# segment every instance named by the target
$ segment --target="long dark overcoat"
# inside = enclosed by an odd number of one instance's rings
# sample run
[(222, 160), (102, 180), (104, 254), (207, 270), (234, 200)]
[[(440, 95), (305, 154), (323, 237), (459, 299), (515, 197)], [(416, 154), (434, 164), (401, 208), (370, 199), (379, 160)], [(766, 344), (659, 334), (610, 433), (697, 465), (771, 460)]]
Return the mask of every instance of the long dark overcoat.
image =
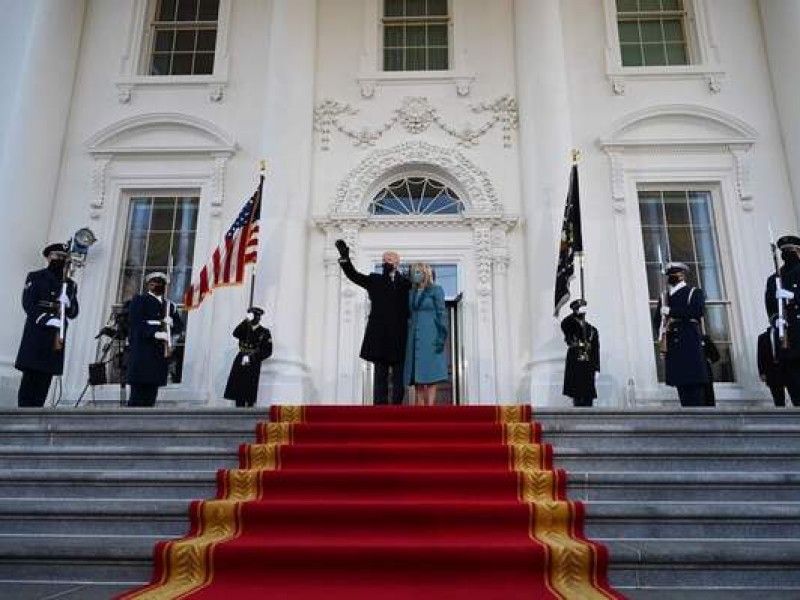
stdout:
[[(785, 305), (786, 310), (784, 317), (787, 322), (788, 348), (780, 350), (780, 357), (795, 360), (800, 359), (800, 263), (788, 268), (781, 268), (782, 288), (794, 292), (795, 296), (793, 300), (788, 300)], [(777, 314), (778, 310), (777, 300), (775, 299), (776, 283), (775, 274), (768, 277), (765, 293), (765, 305), (768, 316), (772, 317)]]
[(352, 282), (366, 290), (370, 299), (371, 307), (360, 353), (362, 359), (372, 362), (396, 364), (404, 361), (405, 355), (409, 312), (408, 301), (410, 282), (398, 272), (393, 281), (389, 276), (375, 273), (365, 275), (357, 271), (349, 260), (340, 262), (341, 267), (345, 274)]
[(565, 370), (563, 388), (563, 394), (568, 397), (582, 399), (593, 399), (597, 397), (595, 382), (595, 373), (600, 370), (600, 360), (599, 335), (597, 329), (583, 319), (579, 319), (573, 315), (569, 315), (560, 323), (568, 349), (565, 364)]
[[(57, 302), (61, 294), (62, 282), (56, 274), (48, 268), (28, 273), (22, 296), (22, 306), (27, 316), (20, 345), (15, 363), (15, 368), (22, 371), (35, 371), (55, 375), (63, 374), (64, 349), (54, 350), (55, 339), (60, 330), (46, 325), (47, 321), (60, 316)], [(67, 282), (67, 294), (71, 304), (65, 311), (67, 319), (64, 325), (66, 333), (70, 319), (77, 318), (79, 311), (77, 296), (77, 285), (70, 278)]]
[[(670, 386), (705, 385), (709, 380), (705, 356), (702, 344), (701, 320), (705, 311), (705, 298), (703, 290), (686, 285), (668, 297), (668, 304), (670, 309), (667, 333), (667, 347), (665, 359), (665, 383)], [(660, 299), (654, 317), (654, 327), (660, 320), (661, 300)]]
[[(135, 295), (130, 303), (129, 317), (130, 321), (130, 342), (127, 375), (127, 383), (132, 384), (166, 386), (168, 377), (169, 360), (165, 355), (165, 343), (155, 338), (154, 334), (162, 330), (161, 321), (164, 317), (165, 308), (163, 302), (150, 293)], [(183, 323), (175, 307), (175, 303), (170, 302), (170, 315), (173, 320), (172, 333), (178, 336), (183, 330)]]
[[(246, 319), (235, 328), (232, 335), (239, 340), (240, 349), (233, 362), (229, 375), (224, 393), (224, 398), (232, 400), (239, 400), (249, 403), (256, 403), (260, 371), (262, 361), (270, 357), (273, 351), (272, 339), (270, 330), (259, 324), (254, 327)], [(247, 355), (250, 362), (245, 366), (241, 361)]]

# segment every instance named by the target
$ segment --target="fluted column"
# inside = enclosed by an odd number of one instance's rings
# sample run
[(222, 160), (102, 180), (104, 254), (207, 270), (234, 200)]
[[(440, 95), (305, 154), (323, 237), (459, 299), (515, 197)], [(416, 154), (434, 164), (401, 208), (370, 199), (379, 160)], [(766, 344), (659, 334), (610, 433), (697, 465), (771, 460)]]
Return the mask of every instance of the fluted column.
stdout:
[(273, 358), (266, 362), (262, 371), (259, 403), (296, 403), (312, 401), (313, 391), (305, 354), (306, 288), (313, 141), (312, 121), (315, 85), (317, 0), (272, 1), (268, 34), (270, 38), (267, 65), (267, 90), (264, 110), (265, 124), (263, 154), (270, 162), (270, 184), (262, 215), (264, 234), (261, 239), (263, 261), (257, 276), (256, 291), (257, 299), (273, 309), (274, 319), (272, 326), (275, 349)]
[(564, 349), (557, 322), (553, 317), (553, 285), (556, 264), (557, 240), (568, 178), (569, 156), (572, 140), (561, 12), (559, 0), (514, 0), (517, 93), (520, 116), (520, 139), (521, 189), (526, 226), (526, 248), (529, 307), (529, 354), (520, 393), (523, 401), (531, 400), (537, 406), (555, 404), (562, 402), (559, 378), (563, 363)]
[(798, 49), (797, 36), (800, 31), (800, 3), (796, 0), (759, 0), (763, 29), (763, 33), (781, 127), (783, 142), (786, 150), (788, 166), (796, 215), (800, 219), (800, 101), (800, 80), (797, 75), (800, 71), (800, 50)]
[(0, 239), (0, 254), (3, 258), (3, 272), (11, 293), (0, 295), (0, 310), (5, 317), (0, 322), (0, 405), (16, 405), (17, 374), (13, 365), (25, 317), (19, 301), (26, 271), (44, 267), (41, 250), (49, 239), (66, 240), (72, 232), (67, 226), (51, 222), (61, 161), (62, 146), (68, 120), (84, 18), (86, 0), (28, 0), (24, 2), (5, 3), (0, 32), (0, 59), (4, 90), (0, 104), (0, 219), (7, 229)]

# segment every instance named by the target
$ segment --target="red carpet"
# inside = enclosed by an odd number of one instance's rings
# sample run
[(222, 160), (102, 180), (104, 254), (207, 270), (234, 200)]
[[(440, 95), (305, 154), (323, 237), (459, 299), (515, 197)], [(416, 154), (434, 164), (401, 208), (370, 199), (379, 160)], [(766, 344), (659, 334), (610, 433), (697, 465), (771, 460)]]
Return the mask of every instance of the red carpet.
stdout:
[(583, 506), (565, 499), (565, 473), (552, 469), (552, 450), (540, 443), (540, 428), (531, 422), (528, 407), (313, 407), (272, 407), (269, 423), (258, 424), (256, 444), (240, 446), (240, 469), (218, 472), (218, 499), (191, 504), (191, 531), (185, 538), (156, 545), (153, 583), (119, 597), (123, 600), (190, 598), (194, 600), (466, 600), (598, 599), (623, 598), (606, 583), (607, 555), (605, 549), (583, 536)]

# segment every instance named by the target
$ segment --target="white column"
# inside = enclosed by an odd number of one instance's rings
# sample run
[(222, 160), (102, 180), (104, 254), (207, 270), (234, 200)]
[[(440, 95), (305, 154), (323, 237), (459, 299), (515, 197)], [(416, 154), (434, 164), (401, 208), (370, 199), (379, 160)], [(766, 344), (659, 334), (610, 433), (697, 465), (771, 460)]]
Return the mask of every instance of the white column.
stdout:
[(272, 1), (268, 34), (270, 38), (267, 65), (267, 83), (263, 153), (270, 163), (269, 188), (266, 193), (262, 217), (264, 233), (261, 239), (261, 264), (257, 275), (256, 298), (270, 309), (273, 319), (271, 323), (275, 348), (273, 359), (266, 361), (262, 372), (259, 399), (260, 404), (312, 402), (313, 389), (305, 355), (306, 290), (313, 139), (312, 121), (315, 83), (317, 0)]
[(10, 289), (0, 297), (0, 310), (5, 317), (0, 322), (0, 405), (15, 405), (18, 373), (12, 368), (24, 322), (24, 315), (20, 303), (21, 290), (26, 272), (44, 266), (41, 250), (50, 239), (66, 240), (72, 232), (51, 221), (61, 160), (62, 144), (66, 130), (76, 71), (86, 0), (29, 0), (3, 3), (3, 18), (0, 24), (0, 74), (4, 87), (0, 107), (0, 189), (4, 198), (0, 202), (0, 222), (6, 224), (5, 235), (0, 236), (0, 254), (3, 258), (3, 271)]
[(529, 355), (521, 388), (522, 400), (540, 406), (563, 403), (560, 381), (565, 351), (557, 320), (553, 318), (553, 292), (559, 231), (567, 185), (572, 138), (560, 2), (556, 0), (514, 0), (517, 93), (520, 115), (520, 137), (521, 191), (526, 222), (526, 248), (530, 329)]
[(772, 85), (781, 126), (796, 213), (800, 218), (800, 101), (800, 80), (797, 75), (800, 71), (800, 53), (797, 46), (797, 36), (800, 31), (800, 3), (796, 0), (759, 0), (763, 29), (763, 33), (772, 80)]

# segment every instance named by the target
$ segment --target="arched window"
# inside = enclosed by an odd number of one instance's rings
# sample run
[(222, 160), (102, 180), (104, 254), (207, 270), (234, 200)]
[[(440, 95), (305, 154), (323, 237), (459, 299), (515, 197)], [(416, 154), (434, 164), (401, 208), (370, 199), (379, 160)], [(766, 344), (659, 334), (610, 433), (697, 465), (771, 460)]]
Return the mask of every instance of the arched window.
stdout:
[(416, 215), (448, 215), (461, 214), (463, 210), (463, 204), (456, 193), (451, 189), (439, 181), (426, 177), (407, 177), (393, 182), (377, 193), (370, 206), (370, 214), (377, 216)]

